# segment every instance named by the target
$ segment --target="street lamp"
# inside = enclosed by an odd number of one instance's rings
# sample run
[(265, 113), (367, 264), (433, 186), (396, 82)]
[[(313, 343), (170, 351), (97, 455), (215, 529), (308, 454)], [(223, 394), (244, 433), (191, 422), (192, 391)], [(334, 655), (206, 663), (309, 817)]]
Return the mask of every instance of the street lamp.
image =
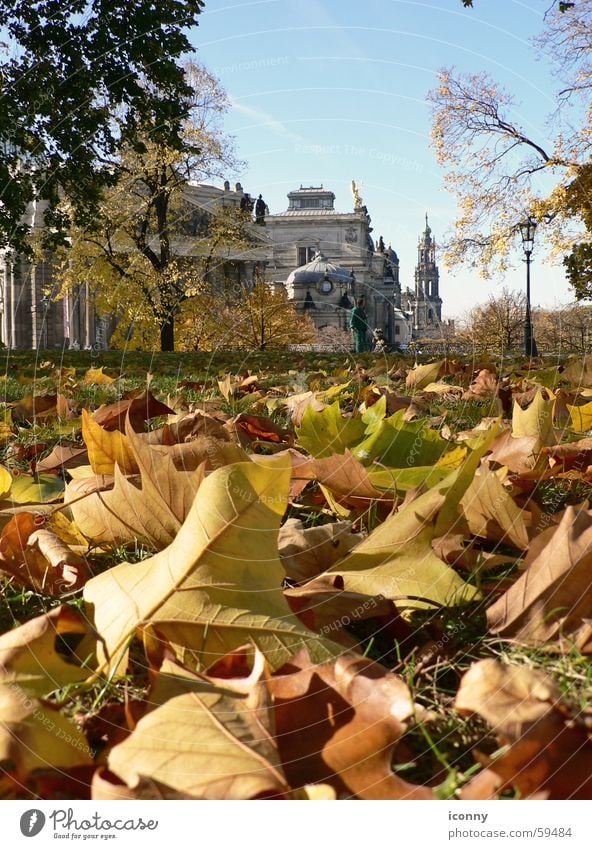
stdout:
[(530, 294), (530, 270), (531, 256), (534, 244), (534, 239), (537, 223), (530, 215), (528, 219), (519, 225), (526, 261), (527, 276), (526, 277), (526, 311), (524, 329), (524, 336), (525, 354), (529, 357), (538, 357), (538, 349), (534, 338), (531, 319)]

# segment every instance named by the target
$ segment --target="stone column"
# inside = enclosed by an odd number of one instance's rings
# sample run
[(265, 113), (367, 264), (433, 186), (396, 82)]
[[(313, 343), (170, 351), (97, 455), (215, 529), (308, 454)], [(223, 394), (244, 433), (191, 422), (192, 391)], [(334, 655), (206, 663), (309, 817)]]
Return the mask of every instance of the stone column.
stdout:
[(92, 333), (90, 295), (90, 288), (87, 280), (84, 284), (84, 342), (82, 346), (83, 348), (87, 348), (91, 347), (94, 341), (94, 334)]

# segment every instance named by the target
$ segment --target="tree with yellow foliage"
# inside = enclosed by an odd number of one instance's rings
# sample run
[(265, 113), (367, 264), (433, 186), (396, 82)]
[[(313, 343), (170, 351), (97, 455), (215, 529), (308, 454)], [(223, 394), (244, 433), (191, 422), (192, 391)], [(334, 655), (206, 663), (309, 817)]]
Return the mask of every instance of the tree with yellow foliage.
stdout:
[(545, 29), (536, 40), (537, 49), (552, 59), (559, 82), (548, 139), (536, 139), (515, 119), (515, 100), (486, 73), (467, 74), (446, 68), (439, 73), (439, 85), (429, 95), (433, 108), (433, 141), (439, 162), (446, 170), (446, 184), (458, 196), (460, 212), (447, 246), (446, 259), (452, 265), (468, 261), (487, 272), (506, 269), (511, 249), (520, 242), (518, 225), (530, 215), (547, 226), (538, 231), (549, 243), (552, 256), (564, 256), (569, 279), (578, 297), (592, 296), (592, 169), (589, 152), (592, 133), (592, 107), (589, 100), (592, 87), (592, 0), (580, 0), (576, 3), (553, 4), (545, 20)]
[(226, 290), (214, 287), (196, 297), (192, 309), (192, 315), (185, 321), (184, 346), (187, 350), (257, 350), (261, 351), (286, 348), (292, 345), (309, 344), (315, 341), (316, 333), (314, 324), (309, 317), (298, 312), (293, 302), (289, 301), (285, 290), (276, 288), (258, 279), (252, 287), (242, 284)]
[(463, 324), (459, 327), (456, 341), (464, 343), (468, 349), (482, 353), (486, 352), (498, 355), (519, 351), (523, 347), (524, 331), (525, 297), (523, 293), (514, 292), (504, 288), (499, 296), (490, 296), (486, 302), (478, 305), (472, 309)]
[[(139, 137), (124, 149), (116, 165), (117, 179), (114, 186), (105, 192), (97, 216), (85, 226), (72, 230), (69, 248), (62, 253), (59, 275), (61, 295), (87, 281), (99, 312), (114, 316), (118, 323), (113, 343), (166, 351), (175, 350), (175, 327), (184, 320), (211, 269), (213, 257), (224, 253), (228, 245), (247, 244), (251, 219), (249, 215), (233, 208), (197, 212), (187, 200), (189, 183), (212, 179), (237, 166), (232, 144), (222, 131), (221, 118), (228, 106), (227, 98), (217, 79), (203, 67), (193, 64), (186, 67), (186, 77), (193, 93), (188, 105), (181, 149), (174, 149)], [(188, 226), (197, 215), (200, 219), (198, 228)]]

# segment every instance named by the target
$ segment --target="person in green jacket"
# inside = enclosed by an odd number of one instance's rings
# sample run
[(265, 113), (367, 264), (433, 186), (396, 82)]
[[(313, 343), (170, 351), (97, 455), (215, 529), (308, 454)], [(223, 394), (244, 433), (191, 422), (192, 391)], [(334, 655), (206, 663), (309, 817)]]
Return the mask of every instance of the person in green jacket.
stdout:
[(366, 349), (366, 336), (368, 328), (367, 321), (367, 317), (364, 308), (364, 298), (360, 297), (351, 313), (350, 320), (350, 327), (353, 333), (354, 349), (355, 353), (363, 353)]

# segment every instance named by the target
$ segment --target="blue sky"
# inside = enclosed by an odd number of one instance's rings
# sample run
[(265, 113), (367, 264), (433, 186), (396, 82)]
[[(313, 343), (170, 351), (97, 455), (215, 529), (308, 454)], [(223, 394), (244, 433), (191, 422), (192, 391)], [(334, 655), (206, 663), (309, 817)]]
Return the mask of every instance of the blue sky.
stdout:
[[(209, 0), (193, 38), (199, 60), (218, 75), (233, 104), (224, 126), (236, 139), (239, 156), (249, 163), (239, 178), (251, 195), (262, 193), (272, 213), (287, 208), (287, 192), (302, 185), (323, 185), (336, 193), (336, 206), (341, 212), (353, 209), (350, 182), (355, 179), (371, 215), (376, 239), (380, 234), (399, 252), (402, 284), (412, 285), (418, 236), (427, 210), (436, 239), (442, 239), (455, 217), (455, 201), (443, 188), (443, 176), (429, 143), (430, 113), (425, 94), (435, 85), (438, 68), (452, 65), (467, 72), (487, 71), (518, 97), (515, 116), (533, 136), (545, 142), (548, 136), (547, 117), (552, 110), (555, 81), (530, 40), (542, 27), (544, 14), (552, 0), (476, 0), (476, 9), (466, 11), (457, 0), (230, 0)], [(446, 317), (458, 317), (504, 285), (523, 290), (525, 274), (521, 253), (516, 255), (515, 269), (502, 280), (483, 280), (474, 269), (447, 270), (441, 265), (441, 289)], [(573, 300), (561, 266), (551, 267), (535, 249), (532, 282), (533, 304), (552, 305)]]

